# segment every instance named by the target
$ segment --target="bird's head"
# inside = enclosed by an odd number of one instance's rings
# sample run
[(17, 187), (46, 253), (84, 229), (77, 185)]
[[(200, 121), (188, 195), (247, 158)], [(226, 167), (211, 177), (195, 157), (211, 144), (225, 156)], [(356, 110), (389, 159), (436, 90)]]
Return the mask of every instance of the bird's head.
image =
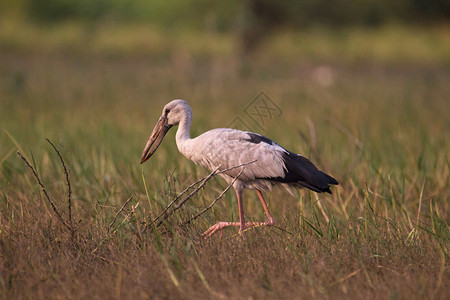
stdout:
[(151, 157), (158, 147), (162, 141), (165, 135), (173, 125), (174, 127), (184, 120), (186, 120), (186, 117), (192, 115), (191, 109), (185, 100), (178, 99), (172, 101), (165, 105), (163, 109), (162, 114), (159, 119), (152, 132), (146, 145), (143, 152), (140, 163), (142, 164)]

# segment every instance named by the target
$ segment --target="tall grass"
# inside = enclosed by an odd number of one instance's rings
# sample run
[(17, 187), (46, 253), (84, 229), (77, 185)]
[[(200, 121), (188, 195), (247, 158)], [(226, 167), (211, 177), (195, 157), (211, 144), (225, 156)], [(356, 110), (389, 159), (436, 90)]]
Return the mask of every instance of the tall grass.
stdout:
[[(28, 50), (20, 53), (3, 46), (0, 58), (1, 131), (0, 138), (0, 295), (4, 298), (250, 298), (420, 298), (443, 299), (448, 297), (449, 189), (449, 113), (448, 102), (450, 73), (442, 60), (390, 64), (390, 60), (351, 59), (344, 64), (338, 55), (328, 57), (321, 65), (303, 55), (295, 56), (291, 46), (284, 51), (270, 47), (243, 66), (232, 53), (218, 54), (209, 48), (209, 55), (182, 47), (163, 56), (128, 53), (94, 52), (88, 45), (85, 52)], [(165, 103), (175, 98), (185, 98), (194, 110), (193, 136), (211, 128), (226, 126), (238, 115), (248, 121), (243, 109), (262, 90), (282, 109), (282, 116), (269, 120), (264, 130), (253, 128), (289, 149), (311, 158), (340, 182), (331, 195), (317, 195), (302, 189), (295, 198), (278, 189), (268, 194), (269, 205), (277, 224), (272, 228), (257, 228), (240, 237), (233, 229), (224, 231), (222, 238), (201, 239), (200, 233), (218, 220), (237, 220), (237, 206), (233, 193), (229, 192), (206, 214), (184, 227), (179, 226), (210, 203), (227, 185), (219, 179), (211, 180), (204, 189), (166, 221), (161, 228), (144, 230), (144, 225), (162, 211), (186, 186), (209, 173), (179, 155), (174, 142), (174, 132), (170, 132), (153, 158), (140, 167), (139, 160), (143, 146)], [(62, 216), (68, 216), (66, 181), (59, 158), (44, 138), (49, 138), (60, 151), (68, 166), (73, 192), (72, 214), (75, 238), (61, 225), (31, 174), (16, 153), (19, 149), (36, 170)], [(245, 192), (246, 218), (257, 221), (265, 219), (255, 193)], [(319, 202), (330, 221), (325, 220)]]

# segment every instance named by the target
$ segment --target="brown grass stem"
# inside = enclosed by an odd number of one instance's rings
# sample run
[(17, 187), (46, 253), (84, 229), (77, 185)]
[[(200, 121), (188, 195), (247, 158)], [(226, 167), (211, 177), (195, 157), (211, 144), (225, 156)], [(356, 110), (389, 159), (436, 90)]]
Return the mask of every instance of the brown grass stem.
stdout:
[(69, 223), (71, 227), (72, 225), (72, 199), (71, 195), (72, 193), (71, 184), (69, 178), (68, 169), (67, 171), (66, 165), (59, 151), (53, 143), (47, 138), (46, 137), (47, 142), (51, 145), (57, 154), (60, 159), (61, 163), (63, 167), (66, 179), (66, 183), (68, 188), (68, 211)]
[(25, 162), (28, 167), (32, 172), (37, 182), (40, 186), (48, 202), (49, 202), (58, 218), (63, 225), (70, 231), (73, 232), (73, 230), (64, 220), (53, 202), (50, 198), (45, 188), (35, 170), (28, 161), (20, 152), (21, 151), (17, 151), (17, 153), (21, 159)]
[(239, 177), (242, 173), (244, 169), (243, 168), (240, 172), (232, 181), (222, 192), (214, 201), (212, 201), (210, 205), (206, 207), (200, 212), (198, 213), (190, 219), (181, 225), (183, 226), (187, 225), (191, 222), (196, 219), (214, 206), (217, 202), (217, 201), (221, 199), (228, 190), (232, 187), (235, 182)]
[(331, 287), (344, 281), (354, 276), (360, 272), (362, 270), (360, 269), (362, 268), (358, 269), (343, 277), (338, 280), (330, 285), (330, 287)]
[(198, 183), (202, 182), (202, 184), (201, 186), (213, 176), (220, 167), (221, 166), (219, 166), (207, 176), (200, 179), (193, 183), (185, 189), (172, 201), (169, 204), (150, 224), (149, 225), (153, 224), (157, 221), (164, 215), (165, 215), (168, 209), (172, 207), (172, 205), (178, 201), (183, 195), (193, 187), (197, 185)]
[(91, 254), (94, 254), (107, 239), (110, 235), (115, 233), (131, 216), (134, 212), (133, 208), (132, 211), (126, 215), (124, 219), (120, 225), (112, 232), (111, 233), (111, 229), (117, 218), (119, 214), (123, 211), (127, 204), (131, 201), (132, 197), (131, 197), (129, 198), (128, 198), (116, 214), (113, 220), (108, 227), (106, 235), (102, 238), (98, 244), (91, 252)]
[[(218, 171), (221, 166), (219, 166), (214, 170), (207, 176), (203, 178), (192, 184), (186, 189), (169, 204), (158, 217), (155, 218), (151, 223), (146, 226), (146, 230), (150, 226), (156, 223), (156, 227), (158, 227), (167, 219), (187, 201), (195, 195), (210, 179), (216, 175), (232, 170), (237, 168), (242, 167), (255, 162), (255, 160), (249, 162), (238, 165)], [(187, 192), (191, 187), (195, 186), (199, 182), (201, 182), (199, 186), (198, 186), (185, 198), (168, 213), (166, 213), (169, 207), (171, 206), (179, 200), (183, 194)], [(161, 218), (162, 216), (162, 220), (158, 220)]]
[(317, 194), (314, 194), (314, 196), (316, 200), (317, 205), (325, 220), (328, 225), (329, 222), (329, 218), (324, 209)]
[(111, 229), (115, 222), (119, 214), (124, 210), (126, 206), (132, 199), (132, 197), (129, 197), (122, 206), (119, 210), (115, 215), (113, 220), (112, 221), (109, 225), (107, 231), (107, 235), (109, 234)]
[[(419, 224), (420, 220), (420, 215), (422, 203), (423, 195), (425, 185), (425, 181), (424, 179), (422, 186), (419, 198), (419, 202), (416, 218), (416, 223)], [(417, 227), (416, 225), (416, 229), (417, 231)]]

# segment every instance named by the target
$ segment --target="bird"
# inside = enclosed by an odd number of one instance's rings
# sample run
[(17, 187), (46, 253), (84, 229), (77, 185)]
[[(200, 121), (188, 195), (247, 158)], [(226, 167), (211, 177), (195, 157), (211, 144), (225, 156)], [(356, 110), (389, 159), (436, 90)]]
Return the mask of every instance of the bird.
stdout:
[[(280, 185), (284, 187), (293, 195), (289, 187), (306, 188), (318, 193), (326, 192), (331, 194), (330, 186), (339, 184), (333, 177), (321, 171), (309, 160), (303, 156), (289, 151), (265, 136), (251, 132), (228, 128), (220, 128), (209, 130), (194, 138), (190, 138), (190, 130), (193, 118), (192, 109), (185, 100), (177, 99), (165, 105), (161, 115), (146, 144), (141, 157), (140, 164), (146, 162), (156, 151), (168, 131), (174, 126), (178, 126), (175, 138), (178, 150), (187, 158), (195, 163), (211, 170), (223, 170), (220, 174), (235, 191), (238, 203), (239, 215), (239, 222), (218, 222), (207, 229), (202, 235), (207, 238), (228, 227), (239, 227), (239, 233), (256, 226), (274, 226), (274, 221), (262, 192), (269, 190), (275, 185)], [(243, 194), (244, 189), (255, 190), (265, 212), (267, 218), (265, 222), (246, 222), (244, 217)]]

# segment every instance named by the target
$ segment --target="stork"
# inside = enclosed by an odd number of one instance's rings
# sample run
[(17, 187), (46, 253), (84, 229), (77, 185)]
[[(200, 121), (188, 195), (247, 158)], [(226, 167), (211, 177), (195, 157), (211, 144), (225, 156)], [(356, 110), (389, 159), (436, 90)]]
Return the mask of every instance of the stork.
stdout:
[[(176, 144), (179, 151), (187, 158), (198, 164), (211, 170), (222, 170), (231, 169), (219, 174), (232, 186), (236, 193), (239, 211), (239, 222), (218, 222), (203, 233), (206, 238), (227, 227), (238, 226), (240, 234), (247, 228), (263, 225), (270, 226), (274, 224), (274, 220), (269, 210), (262, 192), (269, 190), (276, 184), (282, 185), (289, 190), (290, 186), (300, 188), (305, 187), (317, 193), (327, 192), (331, 194), (330, 186), (339, 184), (334, 178), (321, 171), (305, 157), (287, 150), (268, 138), (255, 133), (226, 128), (213, 129), (202, 134), (195, 138), (190, 137), (190, 129), (192, 121), (192, 110), (185, 100), (176, 99), (165, 105), (161, 115), (151, 134), (141, 157), (141, 164), (148, 160), (154, 153), (171, 127), (178, 125), (176, 136)], [(263, 207), (267, 218), (266, 222), (245, 222), (242, 194), (245, 188), (255, 190)], [(243, 165), (238, 168), (231, 168), (239, 165)]]

